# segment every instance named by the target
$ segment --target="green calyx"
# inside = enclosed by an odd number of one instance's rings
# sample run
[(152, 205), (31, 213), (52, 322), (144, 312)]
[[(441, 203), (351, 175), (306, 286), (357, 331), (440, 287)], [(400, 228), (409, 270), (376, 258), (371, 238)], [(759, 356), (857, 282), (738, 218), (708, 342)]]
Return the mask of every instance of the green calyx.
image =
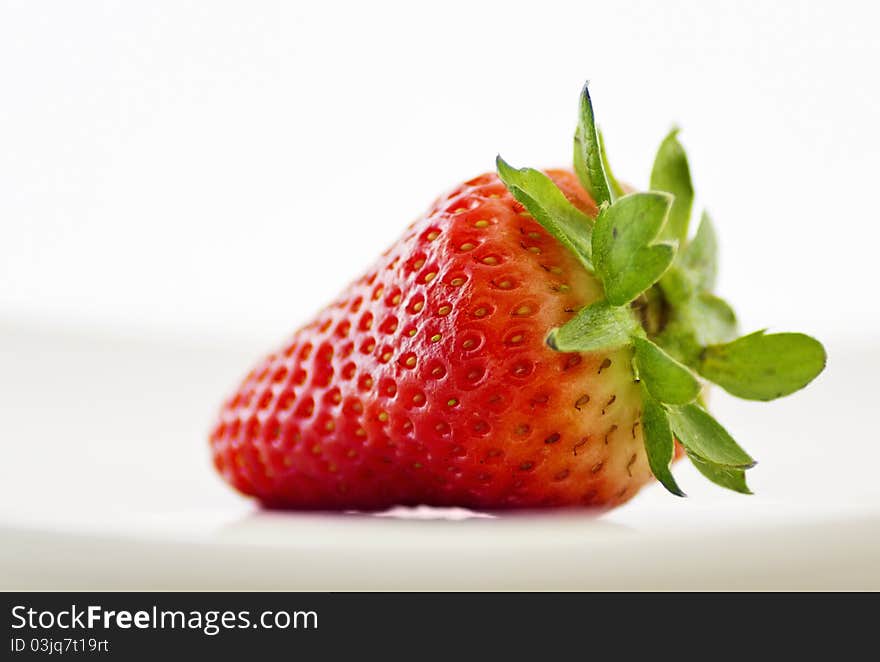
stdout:
[(589, 91), (585, 85), (580, 98), (579, 120), (574, 139), (574, 169), (581, 183), (600, 209), (595, 219), (578, 210), (543, 172), (529, 168), (515, 169), (498, 156), (497, 173), (511, 193), (544, 228), (572, 252), (601, 283), (606, 297), (578, 311), (568, 323), (549, 332), (547, 345), (560, 352), (605, 352), (630, 347), (634, 379), (641, 384), (643, 434), (646, 453), (653, 474), (673, 495), (684, 496), (669, 468), (674, 455), (674, 439), (678, 439), (698, 471), (717, 485), (749, 495), (744, 473), (756, 463), (701, 404), (703, 381), (713, 382), (739, 398), (764, 401), (788, 395), (806, 386), (824, 369), (827, 354), (819, 341), (800, 333), (767, 334), (762, 330), (738, 338), (736, 317), (731, 307), (713, 293), (717, 269), (717, 240), (710, 218), (704, 213), (692, 239), (688, 233), (694, 194), (687, 157), (674, 128), (662, 142), (655, 158), (648, 192), (626, 193), (610, 171), (602, 135), (596, 124)]

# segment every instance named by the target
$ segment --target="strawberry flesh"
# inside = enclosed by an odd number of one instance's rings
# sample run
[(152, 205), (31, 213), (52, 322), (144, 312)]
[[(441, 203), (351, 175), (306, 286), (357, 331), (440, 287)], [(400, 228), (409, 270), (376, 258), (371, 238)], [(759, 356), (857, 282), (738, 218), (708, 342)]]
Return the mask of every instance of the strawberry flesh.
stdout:
[[(462, 506), (477, 509), (535, 508), (569, 506), (611, 507), (631, 498), (652, 476), (645, 457), (640, 425), (641, 397), (632, 373), (630, 348), (604, 353), (559, 353), (546, 346), (547, 333), (568, 321), (582, 307), (602, 298), (602, 285), (525, 211), (493, 173), (472, 179), (438, 201), (358, 280), (274, 353), (262, 360), (224, 405), (210, 439), (216, 468), (232, 486), (272, 508), (376, 510), (396, 505)], [(547, 171), (573, 204), (593, 217), (598, 210), (571, 172)]]

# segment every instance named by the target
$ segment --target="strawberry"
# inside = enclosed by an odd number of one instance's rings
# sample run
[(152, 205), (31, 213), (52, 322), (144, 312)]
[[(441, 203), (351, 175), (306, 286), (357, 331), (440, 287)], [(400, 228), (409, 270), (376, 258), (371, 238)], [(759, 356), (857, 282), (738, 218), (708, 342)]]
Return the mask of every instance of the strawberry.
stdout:
[(474, 177), (437, 201), (368, 271), (276, 351), (263, 358), (224, 405), (210, 439), (216, 468), (233, 487), (271, 507), (314, 509), (372, 509), (421, 504), (491, 509), (578, 506), (610, 507), (626, 501), (655, 477), (673, 494), (683, 495), (668, 467), (676, 455), (686, 454), (707, 479), (746, 494), (745, 471), (755, 463), (703, 406), (702, 392), (708, 379), (738, 396), (765, 401), (801, 389), (825, 367), (825, 349), (808, 335), (757, 333), (735, 339), (735, 315), (726, 303), (711, 293), (715, 270), (715, 235), (705, 214), (696, 235), (688, 240), (688, 222), (693, 195), (687, 161), (674, 130), (663, 142), (655, 160), (650, 192), (626, 193), (610, 172), (587, 88), (583, 89), (575, 146), (575, 171), (514, 169), (498, 157), (498, 173)]

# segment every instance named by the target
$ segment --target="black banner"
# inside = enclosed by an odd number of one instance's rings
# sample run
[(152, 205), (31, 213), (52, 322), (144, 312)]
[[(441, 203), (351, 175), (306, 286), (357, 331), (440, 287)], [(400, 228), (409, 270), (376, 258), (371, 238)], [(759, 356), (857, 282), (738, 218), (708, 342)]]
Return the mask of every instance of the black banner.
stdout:
[(256, 654), (273, 653), (292, 658), (302, 655), (380, 655), (406, 659), (443, 654), (470, 659), (479, 651), (545, 660), (569, 652), (586, 655), (599, 650), (615, 652), (624, 660), (640, 649), (650, 655), (680, 639), (692, 646), (703, 638), (726, 650), (743, 650), (757, 642), (781, 642), (791, 650), (807, 642), (814, 653), (821, 639), (832, 641), (838, 654), (871, 634), (878, 607), (877, 594), (569, 594), (529, 594), (199, 593), (3, 593), (6, 638), (0, 659), (18, 660), (37, 659), (177, 659), (187, 655), (249, 658)]

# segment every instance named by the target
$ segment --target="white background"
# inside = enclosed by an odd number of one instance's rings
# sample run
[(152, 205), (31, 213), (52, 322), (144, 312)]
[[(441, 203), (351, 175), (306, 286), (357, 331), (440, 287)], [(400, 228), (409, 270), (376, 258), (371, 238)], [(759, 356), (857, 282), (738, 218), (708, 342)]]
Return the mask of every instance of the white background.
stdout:
[(515, 165), (567, 165), (579, 87), (588, 77), (616, 173), (644, 187), (656, 146), (673, 122), (682, 125), (700, 203), (712, 210), (724, 250), (720, 291), (735, 303), (745, 328), (802, 329), (834, 343), (876, 344), (880, 320), (873, 284), (879, 234), (875, 187), (880, 157), (877, 4), (866, 2), (630, 2), (424, 3), (108, 2), (5, 2), (0, 12), (0, 319), (165, 335), (258, 348), (285, 335), (355, 276), (440, 192), (491, 167), (498, 151)]

